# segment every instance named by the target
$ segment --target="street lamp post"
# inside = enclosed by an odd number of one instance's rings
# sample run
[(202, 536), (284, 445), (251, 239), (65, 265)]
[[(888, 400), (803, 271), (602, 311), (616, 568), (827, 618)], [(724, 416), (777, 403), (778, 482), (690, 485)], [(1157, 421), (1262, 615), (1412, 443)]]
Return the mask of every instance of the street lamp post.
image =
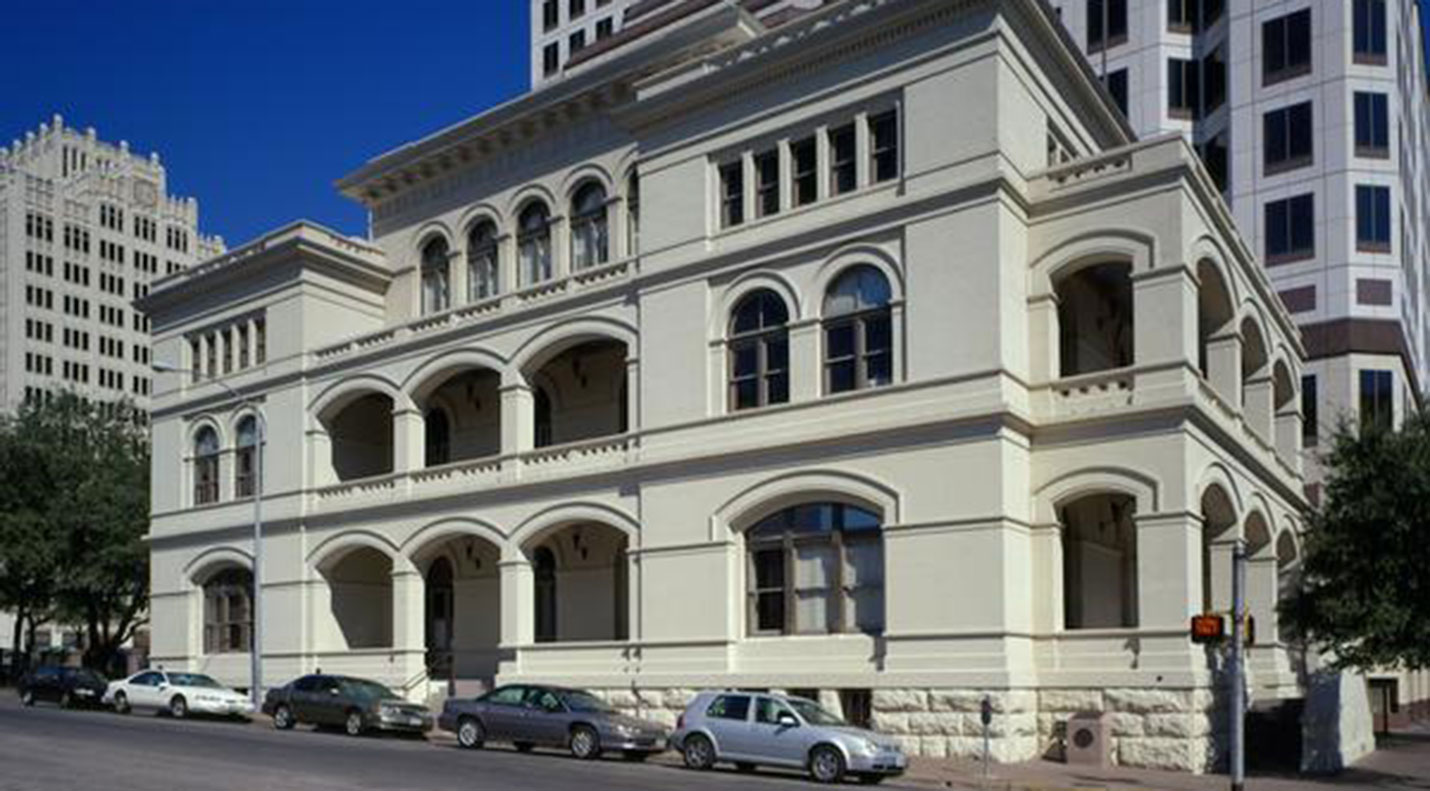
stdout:
[[(253, 490), (252, 563), (253, 592), (252, 599), (252, 643), (250, 647), (250, 694), (256, 711), (262, 707), (263, 587), (262, 495), (263, 477), (263, 460), (266, 437), (266, 419), (256, 399), (245, 398), (227, 384), (219, 380), (209, 381), (220, 387), (243, 406), (251, 407), (255, 416), (256, 434), (255, 461)], [(151, 367), (156, 371), (166, 373), (192, 373), (188, 369), (156, 360)]]

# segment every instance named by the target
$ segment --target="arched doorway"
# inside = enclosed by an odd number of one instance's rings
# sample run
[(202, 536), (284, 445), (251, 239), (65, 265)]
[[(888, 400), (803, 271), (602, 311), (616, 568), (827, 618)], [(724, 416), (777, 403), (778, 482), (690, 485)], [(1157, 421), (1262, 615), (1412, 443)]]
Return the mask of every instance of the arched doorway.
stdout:
[(625, 640), (628, 635), (628, 575), (626, 570), (628, 541), (625, 533), (609, 525), (597, 523), (575, 523), (547, 534), (529, 545), (527, 552), (532, 568), (533, 639), (536, 643)]
[(421, 570), (424, 587), (424, 630), (428, 672), (432, 680), (449, 682), (449, 693), (472, 694), (491, 685), (495, 678), (500, 660), (501, 593), (499, 571), (499, 550), (495, 544), (477, 535), (465, 533), (448, 533), (420, 545), (411, 555), (414, 566)]

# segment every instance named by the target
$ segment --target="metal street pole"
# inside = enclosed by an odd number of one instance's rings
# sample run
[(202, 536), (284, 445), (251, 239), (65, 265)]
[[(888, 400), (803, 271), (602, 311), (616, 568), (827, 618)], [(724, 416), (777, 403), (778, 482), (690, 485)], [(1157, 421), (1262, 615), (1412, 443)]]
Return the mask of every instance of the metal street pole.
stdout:
[(1232, 628), (1231, 665), (1229, 676), (1230, 695), (1229, 708), (1232, 719), (1230, 730), (1230, 771), (1232, 791), (1243, 791), (1245, 780), (1244, 760), (1245, 748), (1245, 731), (1244, 636), (1246, 572), (1246, 557), (1244, 540), (1238, 539), (1234, 542), (1232, 585)]

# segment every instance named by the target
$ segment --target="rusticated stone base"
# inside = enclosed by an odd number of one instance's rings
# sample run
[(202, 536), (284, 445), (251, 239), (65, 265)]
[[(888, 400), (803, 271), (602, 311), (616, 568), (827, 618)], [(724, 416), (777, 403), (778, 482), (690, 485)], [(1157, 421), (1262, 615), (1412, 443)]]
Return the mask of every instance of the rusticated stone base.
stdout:
[[(1141, 688), (976, 690), (970, 689), (886, 688), (872, 690), (872, 724), (875, 729), (898, 739), (910, 755), (955, 758), (981, 758), (983, 751), (982, 701), (987, 697), (994, 712), (989, 727), (989, 757), (1001, 763), (1061, 757), (1061, 743), (1068, 718), (1079, 712), (1110, 713), (1113, 761), (1119, 765), (1202, 773), (1215, 768), (1219, 736), (1214, 727), (1214, 696), (1209, 689), (1145, 689)], [(617, 710), (673, 726), (697, 689), (597, 689)], [(820, 703), (837, 712), (839, 698), (832, 690), (820, 693)]]

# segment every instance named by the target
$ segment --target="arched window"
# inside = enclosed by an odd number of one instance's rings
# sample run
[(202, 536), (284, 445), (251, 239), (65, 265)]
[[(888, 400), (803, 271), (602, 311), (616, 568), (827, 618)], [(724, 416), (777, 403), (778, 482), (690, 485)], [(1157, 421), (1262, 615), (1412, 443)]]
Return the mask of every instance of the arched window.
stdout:
[(194, 446), (194, 501), (197, 506), (217, 502), (219, 498), (219, 441), (216, 433), (211, 427), (203, 427), (196, 436)]
[(1081, 269), (1059, 280), (1055, 285), (1058, 302), (1058, 318), (1060, 334), (1060, 376), (1067, 377), (1130, 366), (1134, 363), (1134, 329), (1133, 294), (1130, 265), (1123, 263), (1106, 263)]
[(605, 264), (609, 259), (608, 229), (606, 192), (599, 183), (589, 182), (576, 193), (571, 209), (572, 225), (572, 264), (575, 271)]
[(537, 201), (527, 206), (520, 215), (518, 242), (520, 257), (520, 275), (523, 287), (548, 280), (553, 276), (552, 268), (550, 238), (550, 217), (548, 209), (544, 203)]
[(893, 380), (893, 354), (890, 286), (884, 275), (873, 266), (860, 265), (849, 268), (832, 283), (825, 296), (824, 306), (825, 326), (825, 389), (829, 394), (885, 385)]
[(422, 295), (422, 309), (424, 314), (431, 314), (445, 310), (450, 306), (449, 271), (449, 249), (446, 241), (439, 237), (431, 240), (423, 247), (421, 257)]
[(238, 423), (235, 459), (235, 493), (237, 497), (253, 497), (256, 492), (256, 456), (258, 449), (258, 432), (257, 419), (249, 414)]
[(1062, 528), (1064, 607), (1064, 629), (1135, 628), (1138, 624), (1137, 554), (1136, 507), (1133, 497), (1119, 494), (1090, 494), (1060, 508), (1059, 519)]
[(535, 618), (534, 629), (536, 642), (555, 642), (557, 635), (557, 584), (555, 555), (551, 549), (543, 546), (539, 548), (533, 553), (534, 597), (534, 610)]
[(533, 394), (534, 440), (535, 447), (539, 448), (551, 445), (553, 441), (552, 406), (550, 397), (544, 388), (536, 387)]
[(483, 220), (472, 227), (468, 237), (468, 302), (474, 302), (500, 294), (499, 279), (500, 260), (498, 235), (496, 226), (491, 220)]
[(446, 412), (440, 408), (432, 408), (427, 410), (424, 417), (425, 429), (425, 466), (429, 467), (442, 465), (448, 463), (451, 457), (450, 446), (450, 425)]
[(627, 227), (628, 253), (633, 255), (640, 253), (640, 198), (639, 177), (637, 172), (633, 170), (628, 179), (627, 192)]
[(880, 634), (884, 626), (884, 564), (880, 518), (868, 510), (840, 503), (811, 503), (788, 508), (764, 518), (746, 532), (747, 567), (748, 631), (752, 635), (857, 632)]
[(207, 654), (246, 652), (250, 650), (252, 631), (252, 607), (253, 579), (250, 570), (232, 567), (219, 572), (211, 577), (203, 586), (204, 604), (204, 649)]
[(729, 346), (730, 368), (730, 404), (733, 409), (738, 410), (788, 402), (789, 395), (788, 361), (788, 311), (782, 299), (771, 290), (761, 289), (746, 295), (737, 306), (731, 320)]

